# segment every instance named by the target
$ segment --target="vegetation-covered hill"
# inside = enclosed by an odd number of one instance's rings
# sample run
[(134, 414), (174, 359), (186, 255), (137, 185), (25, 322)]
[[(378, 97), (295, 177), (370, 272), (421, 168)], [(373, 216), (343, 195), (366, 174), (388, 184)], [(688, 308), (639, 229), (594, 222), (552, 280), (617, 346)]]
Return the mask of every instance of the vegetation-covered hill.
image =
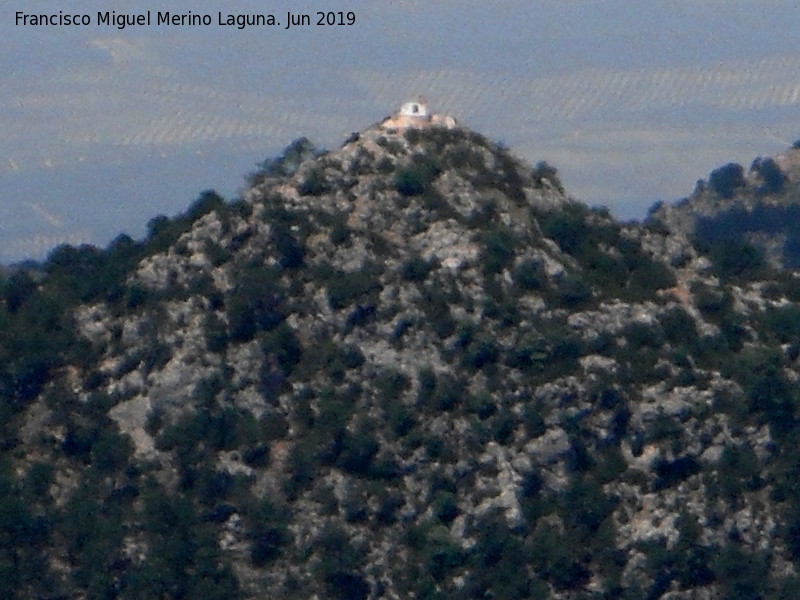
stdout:
[[(678, 233), (689, 236), (700, 250), (716, 257), (717, 265), (728, 272), (751, 268), (767, 262), (773, 266), (797, 269), (800, 265), (800, 141), (791, 148), (775, 157), (760, 157), (755, 159), (748, 170), (736, 163), (725, 164), (711, 172), (707, 181), (699, 180), (693, 194), (674, 206), (657, 205), (651, 209), (650, 220), (661, 224)], [(737, 255), (741, 256), (739, 260), (730, 261)]]
[(800, 495), (796, 489), (800, 356), (800, 288), (794, 273), (762, 263), (730, 269), (723, 254), (695, 248), (688, 236), (659, 222), (627, 226), (566, 196), (550, 165), (526, 166), (505, 149), (464, 128), (374, 129), (355, 135), (336, 151), (319, 153), (304, 139), (255, 174), (243, 198), (229, 203), (208, 191), (179, 218), (155, 218), (144, 242), (121, 237), (106, 249), (61, 247), (43, 264), (10, 270), (1, 287), (0, 596), (7, 599), (506, 598), (618, 599), (667, 598), (789, 599), (800, 594)]

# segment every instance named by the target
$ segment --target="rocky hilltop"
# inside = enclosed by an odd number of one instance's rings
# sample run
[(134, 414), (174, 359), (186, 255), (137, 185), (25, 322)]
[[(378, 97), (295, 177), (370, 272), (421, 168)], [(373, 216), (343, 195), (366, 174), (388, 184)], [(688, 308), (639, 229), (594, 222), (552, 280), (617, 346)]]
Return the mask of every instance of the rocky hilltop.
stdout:
[[(786, 267), (794, 269), (800, 267), (800, 154), (800, 141), (791, 148), (773, 157), (757, 157), (747, 171), (741, 164), (729, 163), (712, 171), (707, 180), (699, 180), (692, 194), (675, 205), (657, 204), (650, 210), (649, 221), (659, 223), (677, 234), (691, 238), (697, 247), (710, 254), (735, 254), (737, 244), (750, 262), (765, 262), (774, 267)], [(736, 269), (740, 265), (728, 265)]]
[(591, 209), (566, 195), (554, 168), (543, 162), (533, 167), (475, 132), (449, 121), (445, 126), (373, 127), (354, 135), (337, 150), (319, 153), (303, 138), (250, 177), (251, 187), (231, 203), (208, 191), (180, 217), (154, 219), (142, 243), (120, 236), (108, 249), (60, 247), (43, 265), (13, 270), (2, 284), (0, 387), (3, 414), (0, 471), (0, 597), (21, 599), (492, 598), (616, 599), (797, 598), (800, 588), (800, 496), (796, 488), (800, 353), (800, 290), (794, 272), (767, 263), (730, 269), (726, 253), (697, 245), (692, 232), (672, 225), (666, 207), (645, 225), (617, 223), (604, 209)]

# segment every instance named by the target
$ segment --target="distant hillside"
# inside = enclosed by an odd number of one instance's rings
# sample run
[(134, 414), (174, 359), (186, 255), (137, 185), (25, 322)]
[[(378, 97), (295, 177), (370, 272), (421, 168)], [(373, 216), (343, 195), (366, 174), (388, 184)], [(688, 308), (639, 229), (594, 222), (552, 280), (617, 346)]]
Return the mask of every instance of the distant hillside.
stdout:
[(658, 205), (651, 210), (650, 219), (691, 238), (701, 251), (715, 255), (739, 254), (748, 260), (795, 268), (800, 267), (800, 144), (775, 157), (757, 158), (746, 171), (740, 164), (730, 163), (712, 171), (708, 179), (699, 181), (692, 195), (674, 206)]
[[(797, 488), (800, 360), (800, 290), (795, 273), (754, 257), (734, 267), (696, 235), (704, 218), (724, 219), (708, 207), (751, 211), (771, 197), (788, 211), (795, 172), (775, 158), (781, 177), (764, 161), (748, 174), (726, 167), (681, 207), (661, 207), (647, 225), (624, 224), (569, 197), (546, 161), (532, 166), (479, 134), (451, 123), (450, 127), (367, 128), (328, 153), (301, 138), (250, 178), (251, 187), (233, 202), (207, 191), (181, 216), (153, 218), (142, 243), (122, 235), (105, 249), (61, 246), (45, 262), (8, 272), (0, 284), (0, 598), (15, 599), (396, 599), (419, 598), (786, 599), (800, 597), (800, 492)], [(743, 247), (758, 240), (729, 237)]]

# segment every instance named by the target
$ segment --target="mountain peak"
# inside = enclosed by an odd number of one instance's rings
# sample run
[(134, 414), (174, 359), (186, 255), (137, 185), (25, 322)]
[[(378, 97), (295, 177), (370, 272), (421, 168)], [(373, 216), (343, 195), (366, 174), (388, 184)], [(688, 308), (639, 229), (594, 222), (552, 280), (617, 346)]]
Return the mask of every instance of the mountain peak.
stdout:
[[(2, 580), (19, 597), (143, 597), (242, 598), (524, 598), (756, 597), (752, 589), (776, 589), (774, 597), (796, 597), (800, 501), (791, 479), (800, 464), (794, 432), (799, 425), (800, 329), (794, 300), (800, 297), (793, 277), (763, 270), (716, 274), (697, 248), (664, 227), (624, 224), (567, 196), (549, 164), (528, 165), (503, 147), (416, 102), (324, 153), (302, 137), (252, 175), (243, 197), (230, 203), (208, 191), (180, 217), (152, 219), (146, 241), (120, 238), (106, 250), (61, 247), (38, 272), (14, 272), (0, 289), (2, 426), (0, 479), (13, 523), (4, 530), (13, 579)], [(773, 167), (761, 162), (755, 168), (766, 183)], [(737, 182), (737, 168), (722, 171)]]
[(424, 99), (420, 98), (415, 101), (410, 101), (403, 104), (400, 108), (398, 112), (384, 120), (381, 124), (381, 128), (388, 131), (397, 130), (402, 130), (408, 128), (423, 128), (433, 126), (438, 126), (445, 127), (449, 129), (456, 127), (456, 121), (452, 116), (432, 113)]

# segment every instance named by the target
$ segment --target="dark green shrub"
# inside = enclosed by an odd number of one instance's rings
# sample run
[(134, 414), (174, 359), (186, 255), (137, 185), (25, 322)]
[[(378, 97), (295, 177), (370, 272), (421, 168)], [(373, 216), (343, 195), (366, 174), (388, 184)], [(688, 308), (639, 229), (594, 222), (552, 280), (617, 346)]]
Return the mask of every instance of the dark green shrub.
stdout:
[(345, 331), (349, 333), (353, 328), (364, 325), (372, 319), (376, 314), (376, 307), (372, 305), (359, 305), (352, 309), (352, 310), (347, 317), (345, 324)]
[(282, 267), (288, 269), (296, 269), (304, 266), (305, 248), (303, 243), (295, 238), (286, 228), (274, 227), (273, 240), (278, 256), (278, 264)]
[(162, 370), (172, 358), (172, 351), (168, 344), (157, 342), (148, 347), (143, 356), (143, 365), (146, 373)]
[(435, 281), (426, 286), (420, 308), (425, 311), (428, 323), (436, 335), (440, 338), (446, 338), (453, 334), (456, 328), (456, 323), (451, 314), (450, 306), (457, 300), (450, 295), (444, 293)]
[(401, 194), (408, 197), (421, 195), (425, 190), (427, 182), (426, 183), (425, 175), (421, 169), (414, 167), (408, 167), (399, 171), (395, 177), (394, 182), (395, 189)]
[(186, 212), (186, 217), (190, 222), (194, 222), (209, 213), (214, 211), (218, 211), (224, 208), (226, 204), (225, 199), (214, 190), (204, 190), (200, 195), (190, 206)]
[(442, 376), (436, 383), (435, 390), (431, 402), (434, 408), (440, 411), (445, 411), (453, 409), (461, 400), (464, 396), (465, 392), (465, 383), (461, 380), (448, 376)]
[(659, 459), (655, 462), (653, 468), (657, 478), (654, 484), (654, 491), (657, 491), (674, 486), (694, 475), (701, 471), (701, 464), (693, 457), (688, 455), (672, 460)]
[(474, 371), (496, 363), (500, 356), (500, 350), (496, 344), (490, 339), (481, 336), (470, 341), (464, 352), (463, 364)]
[(681, 307), (674, 307), (659, 316), (659, 320), (665, 336), (670, 343), (678, 347), (692, 344), (697, 340), (698, 336), (697, 330), (694, 319)]
[(461, 142), (456, 145), (448, 148), (444, 158), (445, 164), (448, 168), (456, 169), (463, 174), (466, 171), (481, 171), (485, 170), (484, 158), (482, 154), (467, 143)]
[(10, 313), (15, 313), (29, 298), (33, 296), (37, 288), (37, 284), (26, 270), (19, 270), (12, 274), (4, 283), (2, 289), (6, 310)]
[(306, 445), (301, 445), (294, 448), (289, 460), (290, 471), (290, 475), (284, 482), (283, 489), (288, 501), (295, 500), (303, 490), (307, 488), (314, 479), (317, 472), (317, 465), (316, 458), (313, 454), (311, 449)]
[(432, 402), (437, 388), (437, 378), (435, 374), (431, 369), (424, 368), (419, 371), (418, 380), (417, 403), (422, 406), (425, 406)]
[(672, 551), (670, 560), (674, 562), (674, 575), (681, 587), (689, 589), (706, 585), (714, 581), (715, 576), (710, 566), (714, 556), (714, 549), (701, 543), (702, 529), (696, 516), (682, 511), (676, 520), (676, 526), (679, 532), (679, 537)]
[(351, 434), (346, 432), (342, 445), (342, 449), (338, 464), (342, 469), (355, 475), (368, 475), (373, 461), (379, 450), (379, 445), (373, 434), (363, 431)]
[[(190, 227), (192, 223), (192, 215), (185, 214), (171, 219), (164, 215), (159, 215), (147, 222), (148, 234), (144, 244), (145, 250), (149, 253), (163, 252), (175, 244), (179, 237), (185, 233)], [(201, 195), (200, 206), (195, 214), (201, 214), (205, 202)], [(213, 198), (211, 202), (216, 202)]]
[(343, 309), (372, 292), (376, 292), (380, 286), (379, 282), (374, 274), (366, 271), (357, 271), (349, 273), (341, 273), (334, 277), (329, 281), (328, 292), (328, 298), (331, 308), (336, 309)]
[(767, 195), (779, 193), (783, 190), (787, 180), (787, 176), (783, 172), (774, 159), (769, 157), (765, 158), (759, 158), (755, 159), (750, 169), (757, 173), (761, 177), (762, 183), (756, 192)]
[(289, 426), (285, 416), (283, 414), (275, 412), (276, 413), (265, 413), (260, 417), (258, 422), (260, 434), (265, 441), (269, 441), (281, 439), (285, 437), (288, 431)]
[(392, 341), (398, 341), (413, 327), (415, 323), (414, 319), (406, 318), (402, 318), (397, 321), (394, 329), (391, 336)]
[(416, 411), (398, 402), (390, 404), (387, 410), (389, 414), (389, 422), (392, 429), (397, 436), (402, 438), (409, 434), (417, 424)]
[(239, 433), (239, 424), (241, 416), (239, 412), (232, 407), (225, 407), (223, 409), (207, 415), (202, 421), (204, 432), (203, 436), (210, 446), (217, 450), (231, 450), (237, 448), (241, 441)]
[(409, 534), (409, 544), (414, 552), (418, 555), (427, 572), (437, 581), (441, 582), (447, 574), (457, 567), (462, 565), (465, 559), (465, 555), (457, 543), (453, 540), (445, 526), (440, 524), (426, 524), (413, 529)]
[(759, 600), (764, 598), (762, 591), (768, 587), (769, 564), (768, 551), (751, 554), (746, 554), (741, 548), (731, 541), (715, 554), (712, 565), (715, 578), (720, 584), (721, 590), (725, 598), (735, 598), (739, 600)]
[(507, 267), (512, 263), (514, 257), (517, 240), (516, 236), (512, 230), (502, 225), (496, 225), (483, 232), (480, 237), (483, 246), (482, 257), (482, 264), (485, 273), (490, 274), (498, 273)]
[(584, 207), (577, 204), (570, 204), (560, 210), (551, 212), (540, 217), (540, 225), (545, 236), (553, 239), (564, 252), (575, 255), (590, 243), (589, 229), (586, 221), (589, 211)]
[(644, 347), (659, 348), (663, 342), (662, 331), (655, 325), (633, 322), (625, 327), (623, 334), (627, 342), (633, 350), (638, 350)]
[(477, 542), (470, 556), (470, 574), (465, 587), (469, 592), (471, 598), (547, 598), (547, 587), (539, 580), (529, 578), (528, 567), (523, 546), (519, 537), (510, 531), (504, 515), (495, 511), (484, 517), (475, 527)]
[(344, 348), (343, 357), (343, 362), (346, 369), (354, 369), (363, 365), (365, 361), (365, 357), (358, 347), (351, 345), (349, 345)]
[(705, 285), (697, 284), (692, 287), (692, 292), (699, 310), (708, 318), (712, 318), (716, 321), (725, 315), (730, 312), (733, 303), (732, 298), (726, 290)]
[(526, 371), (538, 371), (545, 365), (550, 358), (550, 347), (545, 339), (533, 333), (529, 333), (524, 335), (507, 353), (506, 363), (509, 367)]
[(425, 448), (427, 456), (429, 459), (434, 461), (440, 458), (444, 450), (444, 441), (439, 437), (432, 437), (425, 438)]
[(332, 389), (325, 389), (320, 392), (318, 402), (318, 413), (313, 423), (320, 434), (331, 437), (342, 436), (345, 428), (353, 414), (354, 406), (352, 399), (343, 394), (338, 393)]
[(402, 373), (397, 371), (387, 370), (380, 373), (376, 379), (375, 383), (377, 388), (380, 393), (382, 401), (386, 404), (394, 404), (405, 390), (409, 388), (410, 382), (409, 378)]
[(34, 462), (31, 466), (26, 476), (26, 486), (34, 497), (41, 499), (48, 495), (54, 476), (54, 469), (53, 465), (41, 462)]
[(329, 597), (344, 600), (365, 600), (369, 592), (369, 588), (361, 577), (360, 573), (364, 559), (364, 552), (355, 546), (344, 530), (334, 525), (328, 525), (322, 531), (314, 543), (315, 552), (319, 557), (318, 571), (321, 579), (325, 581)]
[(546, 182), (549, 183), (558, 190), (562, 192), (564, 191), (564, 187), (558, 176), (558, 172), (556, 168), (550, 165), (545, 161), (539, 161), (534, 168), (531, 174), (535, 186), (540, 188), (545, 186)]
[(405, 499), (402, 493), (383, 488), (378, 497), (379, 499), (378, 509), (375, 515), (376, 522), (381, 525), (389, 525), (394, 524), (397, 520), (396, 514), (397, 510), (405, 504)]
[(492, 418), (490, 422), (490, 429), (493, 439), (503, 446), (508, 442), (512, 435), (516, 425), (516, 420), (510, 412), (506, 410), (499, 413)]
[(557, 291), (560, 297), (560, 300), (564, 307), (569, 308), (577, 308), (592, 298), (592, 290), (589, 284), (582, 278), (576, 275), (564, 275), (558, 283)]
[(761, 330), (770, 334), (774, 339), (780, 343), (788, 343), (797, 344), (800, 340), (800, 307), (794, 304), (791, 304), (778, 307), (768, 307), (761, 315)]
[(744, 491), (757, 489), (763, 484), (763, 480), (759, 477), (760, 467), (758, 459), (751, 447), (742, 445), (734, 447), (726, 446), (717, 467), (720, 489), (723, 495), (730, 503), (734, 503)]
[(436, 493), (433, 502), (433, 512), (438, 520), (445, 524), (450, 524), (460, 513), (457, 504), (457, 498), (453, 493), (441, 490)]
[(227, 248), (222, 249), (223, 252), (229, 255), (227, 259), (233, 258), (238, 251), (245, 246), (246, 242), (251, 239), (254, 233), (253, 229), (248, 227), (245, 230), (233, 235)]
[(312, 142), (305, 137), (302, 137), (295, 140), (285, 148), (280, 157), (266, 159), (259, 165), (260, 169), (254, 174), (249, 175), (248, 179), (251, 185), (255, 185), (261, 182), (266, 176), (290, 176), (294, 174), (299, 166), (302, 162), (318, 153), (318, 151)]
[(402, 272), (403, 279), (410, 281), (424, 281), (428, 274), (434, 266), (433, 261), (425, 260), (420, 257), (413, 257), (403, 265)]
[(356, 481), (348, 486), (346, 493), (341, 503), (344, 518), (347, 523), (354, 523), (364, 522), (369, 518), (370, 510), (367, 499), (367, 495), (361, 488)]
[(260, 445), (248, 447), (242, 453), (242, 460), (247, 465), (254, 468), (260, 468), (268, 466), (270, 455), (270, 446), (265, 444), (260, 444)]
[(675, 419), (665, 414), (660, 412), (647, 426), (645, 433), (646, 437), (649, 442), (654, 442), (664, 440), (678, 440), (684, 438), (684, 430), (680, 423)]
[(324, 171), (318, 166), (308, 170), (298, 188), (299, 193), (304, 196), (319, 196), (329, 191), (330, 187), (325, 177)]
[(136, 309), (144, 306), (152, 299), (153, 295), (149, 290), (139, 285), (134, 284), (126, 287), (122, 297), (122, 298), (127, 309)]
[(519, 263), (515, 269), (513, 275), (514, 283), (521, 289), (527, 291), (536, 290), (541, 288), (547, 283), (547, 277), (541, 261), (534, 259), (526, 259)]
[[(206, 336), (206, 346), (209, 351), (213, 353), (219, 353), (224, 351), (227, 347), (229, 338), (229, 334), (227, 325), (215, 312), (208, 312), (205, 318), (204, 328)], [(240, 315), (240, 320), (238, 329), (241, 333), (243, 329)], [(250, 334), (245, 334), (246, 337)]]
[(544, 421), (542, 407), (532, 402), (528, 402), (523, 409), (523, 422), (527, 435), (531, 438), (536, 438), (542, 435), (547, 431), (547, 427)]
[(262, 567), (274, 560), (280, 555), (283, 547), (290, 541), (291, 537), (287, 530), (277, 527), (269, 527), (252, 534), (250, 554), (251, 563), (255, 566)]
[(245, 514), (245, 521), (250, 542), (250, 559), (254, 566), (264, 566), (276, 559), (287, 545), (292, 542), (292, 537), (286, 526), (288, 515), (285, 510), (266, 500), (253, 506), (249, 507)]
[(566, 590), (579, 588), (588, 581), (590, 573), (579, 561), (573, 552), (568, 539), (554, 525), (540, 521), (526, 541), (525, 550), (528, 559), (533, 565), (537, 574), (553, 585), (557, 590)]
[(469, 411), (476, 414), (480, 420), (484, 420), (490, 417), (496, 413), (497, 407), (490, 394), (483, 392), (469, 398), (468, 407)]
[[(110, 252), (105, 253), (90, 245), (85, 244), (78, 247), (63, 245), (56, 248), (49, 254), (45, 268), (52, 281), (48, 283), (57, 285), (61, 294), (85, 302), (105, 295), (121, 293), (121, 289), (125, 275), (130, 267), (124, 259), (117, 264), (112, 263)], [(13, 274), (9, 281), (13, 281), (16, 275), (25, 271)], [(8, 308), (13, 312), (13, 303)]]
[(369, 594), (370, 587), (361, 576), (356, 574), (343, 572), (337, 572), (328, 575), (325, 579), (328, 589), (334, 599), (341, 600), (366, 600)]
[[(403, 153), (404, 147), (402, 143), (398, 140), (393, 138), (389, 138), (381, 136), (376, 141), (377, 145), (386, 150), (392, 155), (398, 155)], [(416, 131), (414, 128), (409, 128), (405, 133), (413, 136)]]
[(750, 278), (759, 276), (765, 268), (766, 263), (763, 251), (756, 246), (740, 240), (724, 239), (712, 244), (709, 251), (709, 257), (713, 263), (718, 274), (723, 278), (741, 277)]
[(712, 171), (709, 177), (709, 184), (712, 190), (718, 195), (723, 198), (732, 198), (737, 188), (745, 186), (744, 171), (742, 166), (736, 163), (729, 163)]
[(387, 175), (394, 171), (394, 164), (390, 158), (385, 156), (380, 159), (376, 165), (377, 170), (380, 174)]
[(350, 239), (351, 231), (344, 220), (339, 220), (333, 224), (330, 234), (330, 240), (334, 245), (341, 246), (346, 244)]
[(278, 280), (278, 274), (273, 268), (254, 266), (245, 270), (241, 275), (242, 284), (233, 290), (226, 302), (229, 325), (230, 337), (237, 342), (244, 342), (253, 339), (259, 331), (269, 331), (278, 325), (285, 317), (285, 311), (283, 307), (283, 295), (280, 291)]
[(133, 454), (133, 444), (127, 435), (121, 435), (112, 430), (104, 430), (99, 435), (91, 449), (92, 465), (101, 472), (108, 474), (122, 471), (128, 467), (129, 460)]
[(675, 276), (671, 270), (660, 261), (648, 259), (642, 259), (636, 263), (634, 270), (628, 276), (628, 285), (632, 291), (642, 296), (649, 298), (654, 291), (674, 286), (676, 282)]
[(61, 445), (61, 449), (67, 456), (87, 460), (91, 452), (93, 447), (100, 435), (99, 427), (93, 427), (76, 425), (68, 430)]

